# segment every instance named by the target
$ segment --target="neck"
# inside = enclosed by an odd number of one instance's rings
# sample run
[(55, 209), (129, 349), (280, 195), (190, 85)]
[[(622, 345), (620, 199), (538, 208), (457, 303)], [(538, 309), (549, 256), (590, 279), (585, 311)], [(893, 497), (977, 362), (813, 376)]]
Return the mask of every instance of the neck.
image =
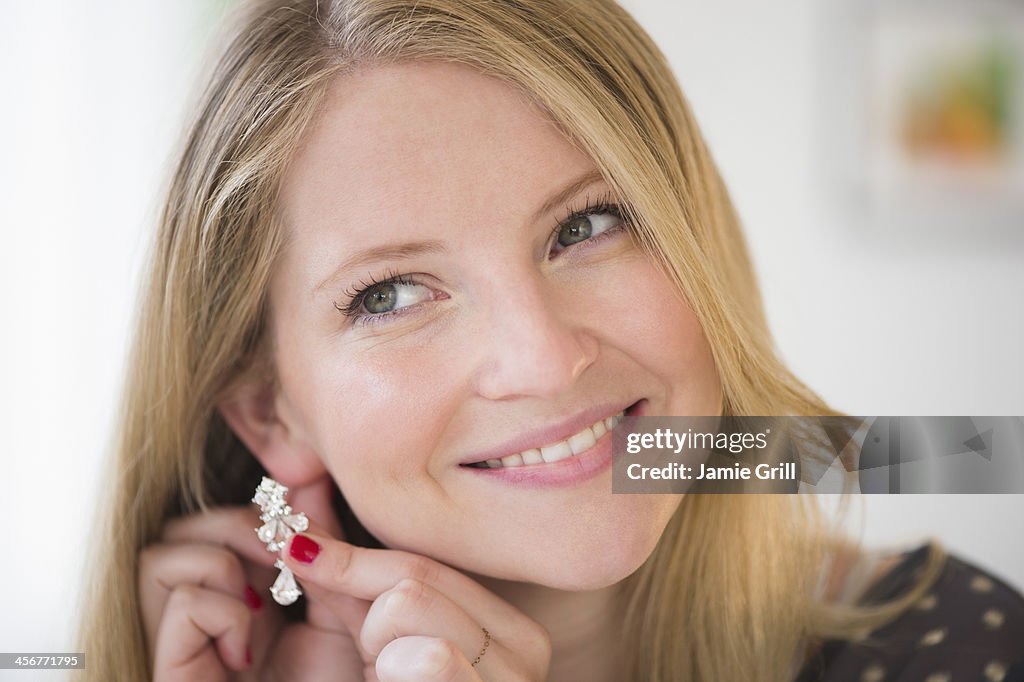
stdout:
[(591, 591), (563, 591), (531, 583), (507, 581), (473, 574), (474, 579), (545, 628), (550, 637), (552, 652), (548, 678), (549, 682), (564, 682), (584, 679), (600, 682), (622, 679), (618, 669), (621, 658), (622, 633), (616, 626), (619, 621), (614, 607), (618, 585)]

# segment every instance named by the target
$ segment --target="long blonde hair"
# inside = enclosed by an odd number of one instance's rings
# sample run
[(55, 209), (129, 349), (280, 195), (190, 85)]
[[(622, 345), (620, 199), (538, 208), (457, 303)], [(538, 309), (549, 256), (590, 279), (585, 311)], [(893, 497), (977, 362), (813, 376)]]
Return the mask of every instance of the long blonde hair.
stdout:
[[(239, 382), (255, 373), (274, 381), (266, 292), (283, 236), (275, 214), (277, 186), (302, 135), (316, 117), (327, 85), (342, 72), (405, 59), (455, 61), (502, 80), (528, 94), (597, 165), (618, 196), (624, 197), (640, 243), (674, 280), (704, 327), (721, 380), (727, 415), (839, 415), (784, 367), (772, 343), (743, 234), (727, 193), (665, 58), (635, 21), (611, 0), (258, 0), (244, 4), (203, 94), (171, 183), (149, 262), (119, 415), (120, 427), (109, 476), (113, 489), (95, 527), (100, 552), (89, 581), (79, 645), (86, 653), (88, 680), (149, 679), (148, 659), (135, 589), (138, 551), (158, 538), (167, 518), (216, 505), (245, 503), (262, 470), (220, 417), (215, 406)], [(625, 668), (630, 680), (784, 680), (800, 662), (801, 644), (825, 636), (851, 636), (892, 617), (923, 592), (941, 567), (942, 551), (937, 546), (918, 586), (899, 601), (865, 610), (824, 604), (812, 595), (821, 567), (840, 543), (810, 495), (686, 495), (650, 559), (621, 585)]]

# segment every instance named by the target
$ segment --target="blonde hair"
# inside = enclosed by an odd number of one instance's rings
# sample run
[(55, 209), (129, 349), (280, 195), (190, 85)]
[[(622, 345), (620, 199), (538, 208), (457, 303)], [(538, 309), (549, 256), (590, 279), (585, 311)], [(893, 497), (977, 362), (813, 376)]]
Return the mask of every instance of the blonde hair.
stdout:
[[(90, 582), (79, 645), (86, 653), (88, 680), (149, 679), (148, 657), (135, 589), (138, 551), (158, 538), (167, 518), (222, 504), (246, 502), (262, 469), (217, 414), (216, 404), (242, 380), (257, 374), (274, 381), (266, 293), (283, 237), (276, 215), (276, 190), (298, 142), (317, 115), (327, 85), (340, 73), (377, 64), (411, 60), (442, 60), (466, 65), (525, 91), (596, 164), (618, 196), (626, 198), (638, 241), (672, 278), (702, 324), (721, 379), (726, 415), (839, 415), (786, 369), (773, 346), (743, 234), (718, 173), (665, 59), (642, 29), (613, 0), (259, 0), (245, 4), (204, 91), (168, 193), (149, 263), (119, 416), (120, 426), (110, 477), (114, 488), (96, 526), (100, 552)], [(630, 680), (787, 680), (801, 660), (801, 644), (827, 636), (850, 637), (892, 618), (923, 593), (942, 567), (943, 551), (936, 545), (918, 586), (895, 602), (867, 609), (822, 603), (813, 593), (822, 566), (842, 544), (810, 495), (686, 495), (649, 560), (621, 584), (625, 672)]]

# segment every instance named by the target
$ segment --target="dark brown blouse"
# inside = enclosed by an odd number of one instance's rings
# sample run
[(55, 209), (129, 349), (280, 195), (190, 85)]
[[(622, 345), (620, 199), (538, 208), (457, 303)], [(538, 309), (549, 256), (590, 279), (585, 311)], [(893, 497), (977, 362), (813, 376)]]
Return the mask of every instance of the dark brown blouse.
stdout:
[[(1024, 597), (1018, 590), (995, 576), (955, 555), (950, 555), (935, 587), (912, 608), (890, 623), (873, 631), (865, 638), (856, 642), (828, 640), (819, 648), (796, 678), (796, 682), (1024, 682)], [(896, 566), (873, 583), (857, 601), (863, 605), (893, 599), (911, 588), (929, 551), (926, 544), (904, 554)]]

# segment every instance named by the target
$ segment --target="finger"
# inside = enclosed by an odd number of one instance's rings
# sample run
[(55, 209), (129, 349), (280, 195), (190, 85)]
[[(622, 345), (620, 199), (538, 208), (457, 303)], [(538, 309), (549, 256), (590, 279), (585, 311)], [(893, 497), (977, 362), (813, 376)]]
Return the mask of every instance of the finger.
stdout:
[(255, 531), (261, 524), (258, 511), (255, 507), (239, 506), (218, 507), (205, 512), (172, 519), (165, 525), (162, 540), (169, 543), (194, 543), (199, 542), (227, 547), (233, 550), (244, 558), (264, 566), (273, 566), (276, 557), (258, 538)]
[(163, 680), (215, 679), (218, 671), (222, 672), (225, 664), (234, 670), (240, 671), (248, 668), (250, 655), (248, 645), (251, 621), (249, 609), (239, 600), (219, 592), (190, 585), (181, 585), (173, 591), (163, 615), (157, 636), (154, 659), (154, 678)]
[[(315, 591), (311, 594), (306, 585), (302, 585), (308, 604), (306, 620), (311, 626), (326, 631), (343, 632), (356, 641), (371, 603), (348, 595), (333, 595), (329, 602), (318, 597)], [(335, 489), (334, 480), (325, 475), (311, 484), (289, 489), (290, 505), (295, 513), (303, 512), (309, 521), (309, 528), (321, 536), (343, 538), (343, 532), (335, 514), (331, 500)]]
[(141, 609), (148, 641), (153, 642), (168, 600), (176, 587), (186, 584), (215, 590), (248, 604), (251, 609), (261, 608), (261, 600), (247, 581), (241, 562), (233, 552), (225, 548), (199, 544), (187, 545), (160, 544), (147, 547), (140, 554), (139, 576)]
[(442, 682), (483, 682), (480, 676), (454, 644), (445, 640), (432, 637), (416, 636), (407, 636), (392, 641), (384, 648), (376, 662), (376, 672), (380, 682), (420, 682), (427, 680)]
[(306, 620), (309, 625), (319, 630), (343, 633), (353, 641), (364, 661), (372, 662), (373, 658), (362, 646), (359, 640), (359, 634), (362, 630), (366, 616), (372, 603), (347, 594), (334, 592), (315, 585), (302, 583), (301, 587), (307, 602)]
[(545, 636), (539, 626), (516, 608), (459, 571), (426, 557), (401, 550), (373, 549), (359, 547), (318, 534), (312, 526), (309, 532), (296, 535), (281, 552), (281, 556), (309, 594), (317, 591), (321, 600), (330, 603), (332, 593), (352, 596), (363, 600), (372, 601), (407, 577), (430, 586), (452, 599), (476, 621), (491, 629), (493, 634), (508, 642), (531, 642)]
[(272, 659), (264, 671), (265, 675), (262, 679), (286, 682), (293, 680), (327, 680), (346, 681), (363, 680), (367, 669), (372, 673), (372, 661), (368, 669), (364, 660), (358, 654), (354, 640), (348, 636), (322, 630), (303, 623), (296, 623), (284, 629), (273, 645)]
[(385, 592), (371, 605), (359, 637), (366, 651), (375, 656), (379, 655), (386, 645), (395, 639), (409, 635), (418, 635), (434, 637), (452, 642), (465, 655), (475, 655), (479, 649), (482, 635), (481, 626), (456, 603), (432, 587), (412, 579), (403, 579), (393, 588)]

